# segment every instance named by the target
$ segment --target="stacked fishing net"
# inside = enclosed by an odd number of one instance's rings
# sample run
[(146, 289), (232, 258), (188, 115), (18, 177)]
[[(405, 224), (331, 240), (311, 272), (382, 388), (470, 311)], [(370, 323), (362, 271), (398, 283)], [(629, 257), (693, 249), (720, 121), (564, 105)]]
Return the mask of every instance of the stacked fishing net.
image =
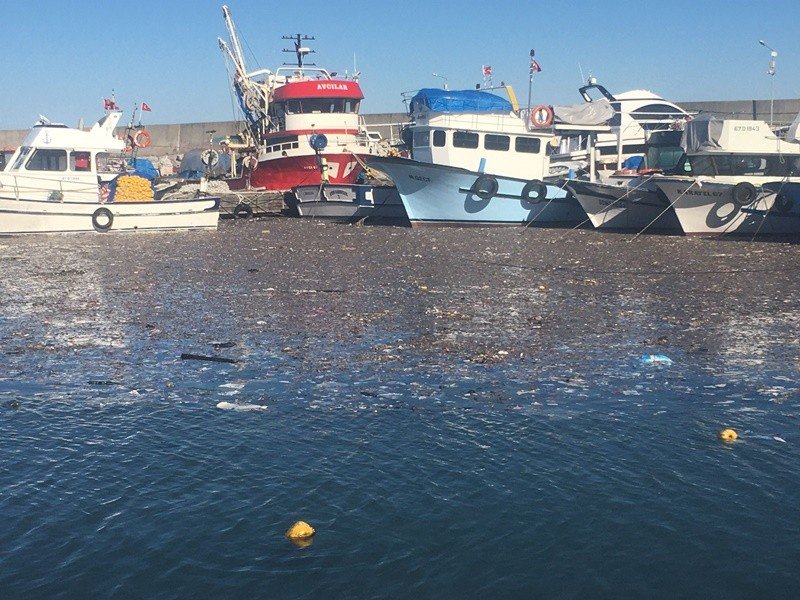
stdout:
[(116, 190), (114, 194), (114, 201), (119, 202), (126, 202), (149, 201), (154, 199), (154, 194), (149, 180), (140, 176), (130, 175), (120, 176), (116, 181)]

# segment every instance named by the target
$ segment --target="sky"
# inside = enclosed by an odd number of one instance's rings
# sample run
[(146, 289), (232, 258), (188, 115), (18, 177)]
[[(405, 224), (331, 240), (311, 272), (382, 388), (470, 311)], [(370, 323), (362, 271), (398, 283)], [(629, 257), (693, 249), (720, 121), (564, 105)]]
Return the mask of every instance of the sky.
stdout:
[[(275, 68), (294, 56), (280, 51), (291, 46), (281, 35), (302, 33), (315, 36), (313, 62), (341, 74), (357, 67), (365, 97), (362, 113), (403, 112), (401, 93), (425, 87), (442, 87), (445, 76), (450, 89), (472, 88), (481, 81), (481, 66), (492, 65), (494, 83), (512, 83), (522, 105), (527, 104), (529, 52), (532, 48), (543, 70), (533, 78), (532, 103), (569, 104), (581, 102), (576, 88), (591, 74), (612, 92), (645, 88), (673, 101), (764, 99), (770, 98), (769, 50), (758, 43), (761, 38), (778, 51), (774, 98), (800, 98), (800, 53), (794, 25), (800, 21), (800, 3), (796, 0), (757, 0), (579, 1), (495, 0), (403, 1), (365, 0), (280, 2), (275, 0), (228, 0), (246, 55), (248, 69)], [(3, 60), (0, 69), (0, 129), (27, 129), (40, 115), (75, 126), (82, 117), (88, 125), (102, 114), (102, 99), (113, 91), (127, 115), (138, 102), (146, 102), (153, 110), (145, 115), (145, 123), (183, 123), (236, 119), (228, 71), (216, 37), (227, 38), (220, 2), (205, 0), (138, 0), (131, 2), (88, 0), (0, 0), (3, 28)]]

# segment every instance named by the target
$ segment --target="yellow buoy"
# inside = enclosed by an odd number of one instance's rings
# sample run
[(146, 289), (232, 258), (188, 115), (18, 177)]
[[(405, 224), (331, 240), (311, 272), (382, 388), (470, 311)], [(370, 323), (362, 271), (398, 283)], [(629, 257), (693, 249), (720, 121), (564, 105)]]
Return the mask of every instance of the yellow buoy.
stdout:
[(310, 538), (315, 534), (314, 528), (304, 521), (298, 521), (293, 524), (285, 534), (288, 539), (293, 540), (302, 540)]
[(728, 428), (729, 429), (724, 429), (719, 432), (719, 438), (723, 441), (728, 442), (732, 442), (738, 439), (738, 435), (736, 431)]

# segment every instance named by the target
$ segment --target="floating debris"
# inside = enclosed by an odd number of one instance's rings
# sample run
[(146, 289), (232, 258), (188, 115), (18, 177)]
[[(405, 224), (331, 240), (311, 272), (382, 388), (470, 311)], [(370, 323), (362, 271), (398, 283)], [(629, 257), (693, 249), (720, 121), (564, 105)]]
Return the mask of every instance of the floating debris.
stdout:
[(236, 364), (238, 360), (220, 357), (201, 355), (188, 353), (184, 353), (179, 357), (183, 360), (191, 360), (206, 361), (224, 363), (232, 364)]
[(660, 365), (669, 366), (673, 364), (673, 361), (668, 356), (661, 354), (657, 354), (655, 355), (643, 355), (639, 361), (643, 364), (656, 364)]
[(732, 442), (738, 440), (738, 435), (736, 431), (732, 429), (727, 428), (719, 431), (719, 437), (722, 441), (727, 442)]
[(287, 531), (285, 535), (289, 540), (307, 540), (315, 535), (315, 529), (307, 523), (303, 521), (296, 521)]
[(263, 405), (247, 404), (241, 404), (233, 403), (225, 401), (221, 401), (215, 407), (222, 410), (229, 410), (249, 412), (265, 411), (269, 408)]

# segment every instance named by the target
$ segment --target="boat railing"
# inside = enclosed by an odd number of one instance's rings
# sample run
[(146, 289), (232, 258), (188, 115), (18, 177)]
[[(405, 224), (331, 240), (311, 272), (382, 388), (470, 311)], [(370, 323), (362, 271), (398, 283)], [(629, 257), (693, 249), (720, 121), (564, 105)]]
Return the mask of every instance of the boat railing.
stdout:
[(72, 182), (43, 177), (39, 177), (31, 175), (22, 175), (6, 173), (0, 180), (0, 190), (4, 185), (2, 179), (10, 178), (13, 183), (14, 196), (16, 200), (20, 200), (22, 191), (35, 193), (40, 192), (58, 192), (60, 199), (64, 198), (65, 187), (64, 184), (74, 184), (68, 186), (68, 192), (73, 193), (90, 194), (94, 191), (100, 198), (100, 186), (96, 183), (81, 182), (79, 181)]

